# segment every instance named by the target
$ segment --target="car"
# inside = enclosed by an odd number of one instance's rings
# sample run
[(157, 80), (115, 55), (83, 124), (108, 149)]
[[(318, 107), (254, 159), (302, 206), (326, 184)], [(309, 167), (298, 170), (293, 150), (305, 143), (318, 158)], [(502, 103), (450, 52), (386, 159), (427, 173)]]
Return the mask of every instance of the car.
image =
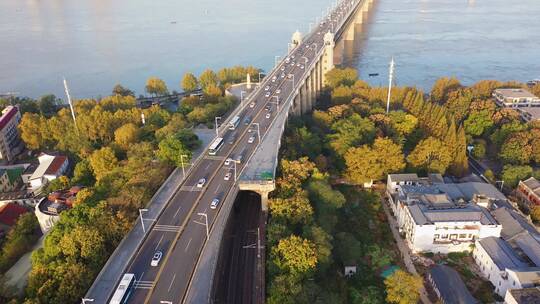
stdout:
[(304, 69), (304, 65), (302, 65), (301, 64), (300, 69)]
[(289, 63), (290, 62), (290, 58), (288, 56), (285, 60), (286, 63)]
[(205, 184), (206, 183), (206, 179), (205, 178), (201, 178), (200, 180), (199, 178), (197, 185), (195, 185), (199, 188), (202, 188)]
[(156, 251), (158, 252), (155, 252), (152, 258), (151, 262), (151, 266), (155, 267), (158, 266), (159, 263), (163, 255), (161, 251)]
[(249, 136), (248, 143), (251, 144), (255, 141), (255, 137), (254, 136), (251, 136), (250, 138)]
[(280, 94), (281, 92), (281, 90), (279, 89), (275, 91), (275, 94)]
[(218, 198), (214, 198), (211, 203), (210, 206), (211, 209), (216, 209), (220, 201)]
[(227, 158), (224, 163), (225, 166), (229, 166), (231, 163), (232, 159), (231, 158)]
[(309, 49), (309, 45), (306, 45), (306, 49)]
[(231, 145), (235, 143), (236, 139), (236, 134), (232, 134), (229, 139), (228, 143)]
[(226, 181), (230, 180), (231, 174), (230, 172), (227, 172), (224, 177), (225, 182)]
[(251, 116), (249, 116), (244, 119), (244, 123), (245, 125), (249, 125), (251, 122)]
[(322, 32), (317, 32), (317, 35), (320, 35), (321, 33)]
[(299, 63), (298, 62), (297, 67), (300, 67), (302, 65)]
[(283, 71), (280, 76), (282, 78), (286, 77), (285, 76), (285, 74)]
[(268, 91), (265, 95), (265, 97), (270, 97), (271, 93), (269, 92)]
[(294, 59), (295, 57), (295, 55), (293, 55), (292, 54), (291, 59)]
[(272, 113), (270, 112), (268, 112), (265, 117), (268, 119), (270, 118)]
[(269, 111), (271, 108), (271, 104), (270, 106), (269, 104), (265, 106), (265, 110)]
[(291, 66), (294, 66), (295, 64), (295, 62), (291, 62)]
[(250, 128), (246, 131), (249, 133), (253, 132), (253, 129)]
[(251, 107), (249, 108), (254, 108), (255, 106), (255, 102), (251, 102), (249, 106)]
[(267, 85), (264, 90), (267, 91), (270, 89), (270, 86)]
[[(281, 71), (284, 71), (285, 69), (285, 67), (283, 65), (281, 68)], [(290, 62), (285, 62), (288, 63)]]
[(234, 159), (238, 164), (242, 162), (244, 155), (244, 153), (239, 153), (241, 154), (236, 155), (235, 159)]
[(287, 78), (290, 79), (293, 77), (293, 74), (288, 74)]
[(275, 76), (273, 76), (271, 81), (274, 82), (276, 81), (277, 77)]

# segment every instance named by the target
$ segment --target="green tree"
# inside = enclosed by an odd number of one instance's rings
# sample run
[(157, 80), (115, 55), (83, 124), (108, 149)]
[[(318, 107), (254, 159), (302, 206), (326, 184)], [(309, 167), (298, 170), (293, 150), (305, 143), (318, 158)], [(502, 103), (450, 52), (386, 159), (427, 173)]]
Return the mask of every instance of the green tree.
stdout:
[(39, 229), (39, 223), (34, 213), (29, 212), (19, 216), (15, 224), (8, 233), (6, 238), (1, 247), (0, 262), (0, 271), (3, 272), (10, 268), (23, 254), (31, 250), (38, 238), (37, 230)]
[(530, 133), (526, 131), (521, 131), (513, 134), (506, 139), (502, 146), (500, 151), (499, 156), (505, 163), (516, 164), (528, 164), (533, 156), (534, 147), (531, 143), (532, 138)]
[[(163, 161), (167, 162), (177, 167), (181, 167), (183, 163), (185, 165), (190, 162), (192, 156), (191, 152), (177, 135), (169, 136), (161, 141), (158, 146), (158, 151), (156, 152), (156, 156)], [(182, 155), (186, 155), (183, 158)]]
[(433, 137), (429, 137), (421, 141), (415, 148), (407, 158), (407, 161), (414, 167), (432, 172), (444, 173), (452, 161), (452, 156), (446, 144), (440, 140)]
[(115, 130), (114, 135), (116, 143), (125, 150), (126, 150), (132, 145), (139, 141), (140, 131), (138, 127), (133, 123), (128, 123), (123, 125), (119, 128)]
[(540, 206), (538, 205), (533, 205), (530, 210), (530, 214), (532, 221), (536, 223), (540, 223)]
[(73, 177), (71, 181), (72, 184), (75, 185), (90, 186), (94, 184), (95, 180), (93, 173), (93, 170), (88, 160), (87, 159), (83, 159), (76, 164), (74, 170)]
[(145, 89), (147, 93), (155, 95), (164, 95), (168, 93), (168, 90), (166, 85), (164, 81), (156, 77), (151, 77), (147, 80), (146, 84)]
[(308, 183), (307, 189), (309, 193), (309, 197), (311, 201), (315, 203), (316, 206), (326, 205), (332, 207), (332, 209), (336, 209), (341, 208), (345, 204), (346, 200), (344, 195), (340, 191), (334, 190), (332, 188), (328, 182), (321, 180), (315, 180)]
[(211, 86), (215, 86), (214, 87), (218, 86), (218, 78), (215, 72), (209, 69), (203, 71), (199, 77), (199, 84), (204, 91), (207, 87)]
[(387, 138), (377, 138), (372, 146), (364, 145), (358, 148), (351, 148), (345, 153), (344, 157), (347, 168), (345, 174), (348, 179), (357, 184), (361, 184), (375, 180), (383, 179), (387, 174), (402, 171), (405, 167), (405, 163), (402, 150), (400, 145), (396, 144), (391, 140)]
[(278, 245), (272, 249), (273, 260), (272, 260), (277, 267), (282, 270), (296, 275), (305, 273), (314, 270), (317, 264), (317, 259), (316, 246), (310, 241), (294, 235), (288, 237), (279, 241)]
[(527, 165), (504, 165), (502, 173), (502, 178), (507, 186), (514, 188), (518, 184), (520, 180), (523, 180), (531, 176), (533, 172), (532, 167)]
[(310, 226), (305, 229), (304, 233), (304, 237), (314, 243), (316, 247), (317, 258), (318, 264), (318, 268), (329, 266), (332, 262), (332, 248), (333, 250), (332, 241), (333, 237), (320, 227), (316, 226)]
[(362, 118), (359, 114), (354, 114), (347, 118), (337, 121), (332, 126), (332, 130), (336, 133), (329, 135), (330, 145), (338, 155), (344, 155), (350, 147), (371, 142), (375, 135), (375, 126), (373, 122), (366, 118)]
[(293, 224), (297, 224), (301, 223), (304, 224), (309, 223), (312, 219), (313, 213), (313, 209), (310, 204), (305, 194), (298, 193), (290, 198), (284, 199), (277, 198), (273, 199), (269, 202), (270, 214), (277, 219), (283, 219)]
[(407, 136), (413, 132), (417, 128), (418, 120), (415, 116), (406, 113), (402, 111), (390, 111), (389, 115), (392, 125), (401, 136)]
[(473, 136), (480, 136), (483, 134), (493, 126), (493, 121), (490, 114), (487, 110), (478, 111), (472, 112), (464, 122), (464, 127), (467, 134)]
[(97, 180), (99, 180), (108, 174), (114, 169), (118, 166), (118, 160), (115, 155), (114, 151), (109, 147), (104, 147), (100, 149), (93, 152), (89, 159), (90, 165), (92, 169)]
[(186, 92), (190, 92), (195, 91), (198, 87), (199, 86), (197, 78), (191, 73), (185, 73), (182, 80), (181, 84), (181, 88)]
[(57, 99), (55, 95), (50, 94), (48, 95), (41, 96), (37, 103), (38, 105), (39, 110), (42, 115), (49, 115), (54, 114), (57, 108)]
[(475, 158), (480, 159), (484, 158), (486, 154), (486, 144), (484, 140), (476, 140), (473, 145), (473, 149), (471, 153)]
[(119, 84), (116, 84), (113, 89), (112, 91), (112, 95), (118, 95), (126, 97), (126, 96), (130, 96), (135, 97), (135, 95), (133, 91), (126, 88)]
[(326, 84), (331, 88), (335, 88), (341, 85), (348, 86), (352, 86), (358, 79), (358, 74), (357, 70), (352, 68), (348, 68), (342, 69), (334, 68), (326, 73), (325, 78), (326, 76)]
[(391, 303), (404, 304), (415, 304), (419, 302), (420, 296), (420, 290), (423, 286), (422, 278), (417, 275), (410, 274), (402, 270), (397, 270), (384, 281), (386, 288), (387, 295), (386, 300)]

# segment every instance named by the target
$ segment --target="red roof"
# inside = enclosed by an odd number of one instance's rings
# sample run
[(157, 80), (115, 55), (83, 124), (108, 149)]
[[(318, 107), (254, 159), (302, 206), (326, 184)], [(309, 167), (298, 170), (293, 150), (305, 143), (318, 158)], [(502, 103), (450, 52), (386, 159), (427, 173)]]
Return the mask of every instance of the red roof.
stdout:
[(65, 156), (55, 156), (53, 160), (45, 172), (45, 174), (50, 175), (55, 175), (59, 170), (66, 160), (68, 158)]
[(17, 107), (9, 106), (5, 109), (6, 113), (1, 116), (0, 119), (0, 130), (4, 128), (11, 119), (15, 116), (18, 111)]
[(16, 222), (17, 218), (28, 211), (27, 209), (19, 205), (12, 203), (8, 203), (0, 208), (0, 222), (9, 226), (13, 226)]

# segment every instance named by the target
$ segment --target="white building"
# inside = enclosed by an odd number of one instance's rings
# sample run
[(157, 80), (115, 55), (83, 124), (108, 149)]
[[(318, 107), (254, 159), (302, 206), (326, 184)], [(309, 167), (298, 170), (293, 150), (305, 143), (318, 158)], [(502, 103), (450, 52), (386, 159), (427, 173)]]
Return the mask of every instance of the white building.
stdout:
[(0, 119), (0, 160), (10, 162), (24, 149), (24, 145), (21, 140), (19, 134), (17, 127), (21, 119), (21, 114), (17, 107), (9, 106), (2, 111)]
[(415, 174), (393, 174), (388, 176), (388, 181), (387, 185), (389, 201), (397, 221), (399, 230), (405, 237), (407, 243), (412, 252), (433, 252), (444, 253), (460, 251), (470, 251), (475, 240), (491, 236), (499, 237), (502, 227), (489, 212), (485, 207), (491, 201), (505, 198), (492, 185), (474, 182), (454, 184), (445, 184), (439, 174), (425, 178), (420, 178)]
[(58, 156), (50, 155), (43, 153), (38, 157), (39, 165), (29, 179), (30, 187), (30, 191), (37, 192), (50, 181), (54, 180), (62, 175), (67, 171), (69, 163), (68, 162), (68, 158), (65, 156)]
[(540, 98), (539, 98), (525, 89), (517, 88), (509, 88), (505, 89), (495, 89), (492, 95), (496, 100), (497, 104), (502, 107), (509, 107), (513, 108), (522, 107), (540, 107)]

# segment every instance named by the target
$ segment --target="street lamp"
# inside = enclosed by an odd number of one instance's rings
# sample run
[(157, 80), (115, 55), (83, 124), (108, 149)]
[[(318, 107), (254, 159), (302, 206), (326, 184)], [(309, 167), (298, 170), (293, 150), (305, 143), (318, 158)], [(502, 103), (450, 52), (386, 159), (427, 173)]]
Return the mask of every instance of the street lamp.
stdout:
[(208, 221), (208, 217), (206, 213), (198, 213), (199, 216), (203, 216), (205, 219), (206, 234), (206, 238), (208, 241), (209, 236)]
[(257, 127), (257, 132), (258, 142), (260, 146), (261, 137), (260, 136), (260, 127), (259, 123), (252, 123), (252, 125), (256, 125)]
[(275, 103), (277, 107), (277, 112), (279, 112), (279, 96), (272, 96), (272, 98), (276, 98), (276, 102), (272, 102), (270, 103)]
[(88, 302), (94, 302), (94, 299), (86, 298), (82, 298), (82, 302), (80, 303), (85, 304)]
[(264, 75), (264, 73), (259, 72), (258, 75), (259, 85), (261, 82), (261, 75)]
[(501, 192), (502, 190), (503, 192), (504, 180), (500, 180), (496, 181), (496, 183), (500, 183), (501, 184), (500, 188)]
[(183, 154), (181, 155), (180, 156), (181, 163), (183, 175), (184, 179), (185, 178), (185, 174), (184, 163), (183, 159), (184, 157), (188, 158), (188, 155)]
[(234, 180), (237, 181), (237, 165), (238, 161), (234, 160), (232, 160), (234, 167)]
[(240, 93), (241, 97), (241, 106), (243, 106), (244, 93), (245, 93), (247, 92), (242, 90)]
[(217, 138), (219, 134), (218, 133), (218, 120), (221, 120), (221, 117), (217, 116), (215, 118), (215, 124), (216, 136)]
[(139, 213), (142, 227), (144, 235), (146, 232), (146, 230), (144, 224), (144, 220), (142, 214), (142, 212), (146, 212), (149, 210), (147, 209), (139, 209)]

